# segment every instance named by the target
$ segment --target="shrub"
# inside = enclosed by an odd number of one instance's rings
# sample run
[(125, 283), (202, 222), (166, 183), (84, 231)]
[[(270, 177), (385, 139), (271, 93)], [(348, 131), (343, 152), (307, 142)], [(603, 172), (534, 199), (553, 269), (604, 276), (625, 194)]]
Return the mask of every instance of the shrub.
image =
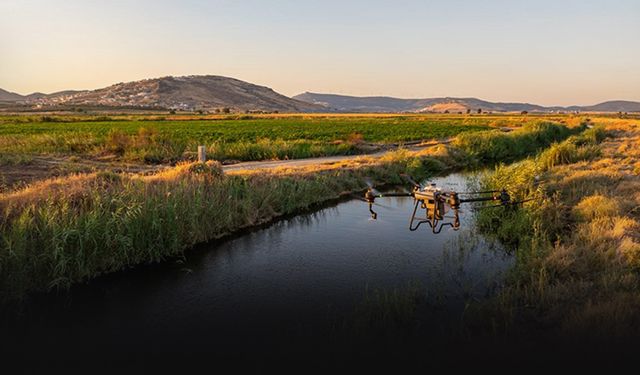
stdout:
[(130, 145), (131, 141), (130, 137), (122, 131), (117, 129), (111, 129), (108, 133), (106, 139), (106, 143), (105, 145), (108, 150), (120, 156), (122, 156)]
[(153, 128), (146, 128), (142, 127), (138, 129), (137, 136), (135, 142), (137, 147), (145, 147), (150, 145), (154, 142), (158, 135), (158, 131)]
[(350, 134), (349, 135), (347, 138), (347, 142), (352, 144), (357, 145), (362, 144), (364, 141), (364, 137), (362, 133), (355, 132)]
[(207, 178), (218, 179), (223, 176), (223, 171), (221, 162), (215, 161), (210, 160), (204, 163), (194, 163), (189, 165), (188, 170), (190, 173), (207, 177)]

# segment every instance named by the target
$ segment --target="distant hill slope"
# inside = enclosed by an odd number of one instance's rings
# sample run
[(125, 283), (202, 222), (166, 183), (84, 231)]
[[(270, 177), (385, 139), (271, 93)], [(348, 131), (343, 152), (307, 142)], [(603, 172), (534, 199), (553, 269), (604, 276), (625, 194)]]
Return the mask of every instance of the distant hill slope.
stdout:
[(224, 108), (229, 108), (234, 111), (246, 111), (315, 112), (322, 111), (325, 107), (292, 99), (278, 93), (267, 87), (256, 85), (232, 78), (208, 75), (201, 76), (165, 77), (117, 84), (96, 90), (84, 91), (65, 91), (47, 95), (38, 93), (18, 98), (11, 96), (17, 102), (43, 107), (64, 105), (69, 106), (141, 107), (146, 108), (158, 108), (196, 110), (208, 110)]
[(640, 112), (640, 103), (631, 101), (616, 100), (614, 101), (608, 101), (594, 105), (590, 106), (576, 107), (577, 106), (568, 107), (569, 110), (573, 110), (573, 108), (577, 108), (582, 111), (603, 112)]
[(324, 94), (306, 92), (292, 98), (324, 106), (329, 110), (331, 109), (342, 112), (443, 112), (448, 111), (452, 113), (481, 110), (495, 112), (519, 112), (523, 111), (534, 112), (569, 111), (596, 112), (640, 112), (640, 102), (624, 101), (610, 101), (591, 106), (549, 107), (526, 103), (512, 103), (490, 102), (474, 98), (453, 98), (449, 97), (441, 98), (411, 99), (404, 99), (389, 97), (359, 97), (342, 95)]
[(1, 89), (0, 90), (0, 102), (13, 102), (21, 100), (25, 99), (22, 95), (11, 92)]
[(505, 103), (484, 101), (476, 98), (454, 98), (450, 97), (417, 99), (405, 99), (381, 96), (371, 97), (363, 97), (305, 92), (292, 98), (279, 94), (270, 88), (227, 77), (211, 75), (200, 76), (164, 77), (117, 84), (94, 90), (69, 90), (48, 94), (38, 92), (23, 96), (19, 94), (0, 89), (0, 105), (6, 108), (15, 106), (42, 109), (70, 107), (156, 108), (161, 109), (181, 109), (190, 111), (201, 110), (209, 111), (227, 108), (234, 112), (257, 111), (276, 112), (387, 112), (440, 113), (444, 112), (457, 113), (476, 112), (480, 109), (484, 112), (544, 112), (567, 111), (596, 112), (640, 112), (640, 102), (618, 100), (605, 102), (591, 106), (549, 107), (526, 103)]

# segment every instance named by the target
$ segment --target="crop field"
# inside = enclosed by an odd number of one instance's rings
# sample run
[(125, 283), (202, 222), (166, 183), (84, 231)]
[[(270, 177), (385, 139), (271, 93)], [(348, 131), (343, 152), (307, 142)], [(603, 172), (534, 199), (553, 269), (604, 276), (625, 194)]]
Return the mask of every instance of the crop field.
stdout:
[(106, 117), (102, 116), (8, 116), (0, 117), (0, 155), (5, 155), (0, 164), (25, 163), (30, 159), (24, 155), (74, 155), (89, 158), (109, 158), (131, 162), (152, 164), (157, 163), (169, 163), (189, 159), (189, 152), (195, 151), (197, 145), (206, 145), (210, 156), (218, 160), (240, 160), (287, 159), (333, 155), (363, 153), (383, 144), (430, 139), (446, 138), (465, 132), (485, 130), (490, 126), (517, 126), (531, 120), (524, 117), (509, 118), (461, 116), (385, 116), (377, 115), (355, 116), (330, 116), (247, 116), (203, 118), (195, 120), (188, 117), (176, 117), (167, 119), (156, 116), (141, 117), (123, 116)]
[[(0, 120), (0, 192), (10, 190), (45, 178), (97, 171), (124, 171), (138, 173), (153, 173), (167, 166), (195, 160), (197, 145), (206, 145), (208, 159), (228, 164), (240, 161), (281, 160), (340, 155), (360, 155), (397, 147), (407, 142), (449, 138), (464, 134), (505, 127), (514, 128), (542, 122), (550, 122), (576, 125), (585, 118), (575, 116), (505, 115), (367, 114), (296, 114), (219, 115), (100, 114), (3, 114)], [(470, 142), (479, 142), (472, 137), (465, 138)]]

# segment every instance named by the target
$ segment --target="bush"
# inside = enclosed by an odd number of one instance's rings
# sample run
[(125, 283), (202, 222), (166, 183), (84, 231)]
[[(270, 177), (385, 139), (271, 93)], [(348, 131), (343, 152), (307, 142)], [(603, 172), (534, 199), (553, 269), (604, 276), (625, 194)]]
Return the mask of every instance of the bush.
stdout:
[(196, 163), (190, 164), (188, 169), (190, 173), (199, 175), (204, 176), (208, 178), (217, 179), (222, 178), (223, 174), (222, 164), (219, 162), (210, 160), (204, 163)]
[(120, 156), (124, 155), (131, 142), (130, 137), (122, 131), (117, 129), (110, 129), (107, 135), (105, 147), (110, 151)]
[(42, 116), (40, 119), (41, 122), (60, 122), (60, 120), (58, 118), (50, 116)]
[(347, 138), (347, 142), (351, 144), (358, 145), (363, 143), (364, 141), (364, 137), (362, 133), (359, 133), (355, 132), (350, 134), (349, 135)]

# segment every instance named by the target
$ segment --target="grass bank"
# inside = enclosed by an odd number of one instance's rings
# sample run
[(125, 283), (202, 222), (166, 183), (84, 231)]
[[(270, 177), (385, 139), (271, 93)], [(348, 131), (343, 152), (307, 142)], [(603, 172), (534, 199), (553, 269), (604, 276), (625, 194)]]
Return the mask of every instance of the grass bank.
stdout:
[(595, 128), (552, 147), (537, 157), (511, 166), (501, 166), (486, 180), (489, 187), (507, 186), (519, 199), (537, 198), (519, 210), (502, 212), (487, 210), (479, 216), (479, 223), (487, 233), (492, 233), (515, 250), (516, 264), (506, 287), (497, 298), (476, 308), (469, 316), (468, 332), (480, 331), (487, 319), (494, 322), (494, 331), (485, 334), (502, 337), (544, 337), (584, 346), (621, 343), (636, 339), (640, 333), (640, 203), (640, 128), (631, 121), (612, 121), (607, 123), (607, 130), (614, 137), (596, 146), (605, 137), (602, 128)]
[[(125, 175), (104, 172), (71, 176), (40, 182), (20, 190), (0, 195), (0, 290), (6, 294), (21, 295), (28, 291), (67, 287), (71, 284), (141, 263), (161, 261), (167, 257), (179, 255), (193, 245), (315, 206), (327, 201), (366, 188), (365, 178), (388, 184), (401, 184), (399, 173), (406, 172), (419, 176), (476, 165), (474, 149), (462, 143), (427, 150), (418, 154), (401, 151), (379, 159), (364, 158), (338, 168), (324, 170), (308, 169), (239, 175), (224, 175), (216, 161), (205, 164), (187, 163), (153, 176)], [(505, 142), (518, 142), (523, 136), (538, 141), (541, 148), (549, 138), (543, 134), (567, 134), (561, 125), (548, 124), (521, 130), (510, 135)], [(491, 132), (487, 137), (504, 137), (500, 132)]]

